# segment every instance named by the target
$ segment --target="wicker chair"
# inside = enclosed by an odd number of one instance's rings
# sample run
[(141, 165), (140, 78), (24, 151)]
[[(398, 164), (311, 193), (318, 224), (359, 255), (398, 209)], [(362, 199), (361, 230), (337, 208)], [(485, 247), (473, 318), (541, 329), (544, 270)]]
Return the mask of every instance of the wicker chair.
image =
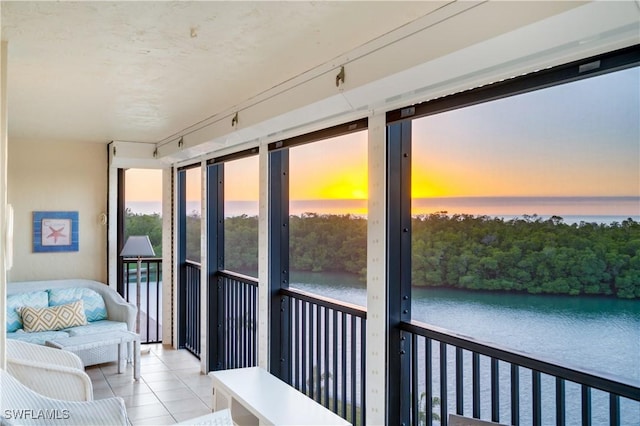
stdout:
[(25, 386), (5, 370), (0, 370), (0, 425), (80, 425), (84, 426), (93, 425), (119, 425), (126, 426), (128, 422), (123, 398), (116, 397), (91, 401), (68, 401), (49, 398), (42, 395)]
[(7, 371), (20, 382), (41, 395), (56, 399), (72, 401), (93, 401), (93, 392), (91, 380), (84, 370), (82, 360), (73, 353), (44, 346), (8, 339), (6, 343), (7, 363)]

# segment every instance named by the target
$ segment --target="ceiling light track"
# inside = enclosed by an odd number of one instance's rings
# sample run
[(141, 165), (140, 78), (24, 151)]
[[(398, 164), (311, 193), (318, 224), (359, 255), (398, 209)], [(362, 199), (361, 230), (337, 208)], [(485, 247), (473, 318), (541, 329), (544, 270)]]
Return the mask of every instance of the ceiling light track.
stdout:
[(340, 67), (340, 71), (336, 76), (335, 81), (336, 87), (339, 87), (341, 82), (343, 85), (345, 81), (345, 71), (344, 66), (342, 66)]

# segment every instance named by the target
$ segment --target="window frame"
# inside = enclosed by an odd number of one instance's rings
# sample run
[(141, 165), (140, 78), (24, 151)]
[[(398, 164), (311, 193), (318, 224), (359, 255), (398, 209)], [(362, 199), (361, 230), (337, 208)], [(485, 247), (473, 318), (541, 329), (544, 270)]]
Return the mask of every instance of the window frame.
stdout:
[(287, 298), (280, 296), (280, 290), (289, 288), (289, 175), (289, 148), (349, 134), (368, 129), (368, 117), (271, 143), (268, 145), (269, 165), (269, 254), (269, 298), (270, 302), (269, 317), (270, 326), (269, 357), (273, 361), (270, 366), (270, 372), (287, 383), (291, 383), (291, 341), (288, 303), (284, 303)]
[[(630, 68), (640, 66), (640, 44), (579, 60), (521, 76), (471, 89), (458, 93), (389, 111), (386, 115), (387, 131), (387, 239), (387, 283), (388, 337), (389, 395), (387, 401), (389, 423), (411, 423), (411, 392), (409, 376), (410, 367), (406, 354), (409, 348), (408, 336), (397, 327), (399, 323), (411, 320), (411, 148), (411, 126), (414, 119), (420, 118), (547, 88)], [(394, 205), (402, 207), (394, 212)]]

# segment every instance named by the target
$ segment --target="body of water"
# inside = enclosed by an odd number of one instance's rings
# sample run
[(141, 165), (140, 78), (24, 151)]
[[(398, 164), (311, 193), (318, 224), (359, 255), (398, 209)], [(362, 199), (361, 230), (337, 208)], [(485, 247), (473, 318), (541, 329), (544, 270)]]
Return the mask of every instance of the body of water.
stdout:
[[(546, 220), (554, 215), (562, 217), (565, 223), (579, 223), (580, 221), (602, 223), (621, 222), (629, 217), (640, 222), (640, 197), (433, 197), (412, 199), (412, 214), (426, 214), (444, 211), (450, 213), (493, 216), (509, 219), (536, 215)], [(367, 200), (291, 200), (290, 205), (290, 214), (295, 215), (311, 212), (322, 214), (347, 214), (366, 215)], [(254, 216), (258, 215), (258, 200), (250, 201), (230, 201), (225, 203), (225, 213), (227, 217), (242, 215)], [(138, 214), (161, 214), (161, 202), (140, 202), (128, 201), (125, 206)], [(187, 214), (200, 213), (201, 207), (199, 201), (187, 201)]]
[[(623, 378), (640, 383), (640, 301), (598, 297), (578, 297), (479, 292), (430, 288), (412, 288), (412, 317), (416, 320), (506, 348), (524, 352), (551, 362)], [(366, 307), (366, 286), (354, 276), (345, 274), (309, 273), (296, 273), (291, 276), (292, 287)], [(567, 387), (567, 418), (580, 419), (580, 388), (568, 382)], [(551, 398), (543, 406), (545, 420), (542, 424), (554, 423), (555, 412), (551, 409), (555, 383), (550, 377), (543, 376), (543, 398)], [(608, 400), (602, 392), (593, 391), (594, 424), (608, 419)], [(640, 425), (640, 406), (623, 400), (623, 425)], [(509, 392), (509, 369), (501, 366), (501, 411), (508, 413)], [(530, 418), (530, 396), (521, 394), (521, 411), (524, 419)], [(522, 370), (521, 375), (521, 390), (531, 382), (531, 374)], [(449, 375), (454, 373), (453, 361), (456, 354), (452, 351), (449, 355)], [(465, 359), (465, 377), (471, 380), (470, 359)], [(449, 403), (454, 404), (455, 400), (454, 386), (450, 386)], [(489, 375), (481, 377), (483, 389), (489, 382)], [(483, 418), (491, 412), (488, 405), (482, 408)], [(435, 389), (437, 388), (439, 373), (434, 373)], [(480, 369), (488, 374), (489, 366), (484, 364)], [(471, 396), (465, 396), (465, 405), (471, 403)], [(437, 345), (433, 355), (439, 357)], [(448, 381), (456, 383), (453, 374)], [(500, 418), (509, 419), (507, 413)], [(455, 410), (455, 404), (449, 409)]]
[[(414, 288), (412, 290), (412, 313), (413, 319), (443, 328), (487, 342), (587, 369), (628, 378), (640, 382), (640, 300), (631, 300), (602, 297), (581, 297), (482, 292), (433, 288)], [(292, 287), (366, 307), (366, 287), (355, 275), (323, 272), (319, 273), (296, 273), (291, 277)]]

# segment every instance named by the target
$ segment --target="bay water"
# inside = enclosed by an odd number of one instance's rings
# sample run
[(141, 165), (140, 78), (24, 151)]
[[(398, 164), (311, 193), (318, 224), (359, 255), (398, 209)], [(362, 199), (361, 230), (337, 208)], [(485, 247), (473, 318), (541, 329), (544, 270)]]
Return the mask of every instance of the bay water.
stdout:
[[(555, 363), (640, 383), (640, 301), (601, 297), (579, 297), (467, 291), (435, 288), (412, 288), (412, 318), (416, 320), (485, 342), (520, 352)], [(324, 273), (292, 273), (291, 286), (306, 291), (366, 307), (366, 285), (356, 277), (348, 274)], [(555, 396), (555, 381), (550, 377), (542, 375), (543, 405), (543, 424), (555, 424), (555, 411), (553, 403)], [(566, 390), (567, 424), (580, 424), (580, 387), (567, 381)], [(520, 400), (522, 424), (529, 424), (531, 419), (531, 396), (523, 390), (531, 387), (531, 371), (520, 370)], [(500, 403), (501, 419), (508, 423), (510, 374), (508, 365), (500, 363)], [(593, 390), (593, 424), (608, 424), (608, 397), (602, 392)], [(640, 425), (640, 404), (622, 399), (622, 425)], [(455, 351), (448, 352), (449, 368), (449, 412), (455, 412), (455, 370), (452, 364), (455, 358)], [(488, 389), (490, 385), (488, 359), (483, 357), (481, 363), (481, 388)], [(471, 355), (465, 359), (464, 376), (469, 385), (471, 380)], [(482, 418), (490, 418), (490, 408), (487, 401), (481, 406)], [(470, 413), (471, 395), (465, 395), (465, 413)], [(434, 366), (438, 366), (439, 348), (434, 345)], [(434, 389), (438, 389), (439, 371), (434, 371)]]

